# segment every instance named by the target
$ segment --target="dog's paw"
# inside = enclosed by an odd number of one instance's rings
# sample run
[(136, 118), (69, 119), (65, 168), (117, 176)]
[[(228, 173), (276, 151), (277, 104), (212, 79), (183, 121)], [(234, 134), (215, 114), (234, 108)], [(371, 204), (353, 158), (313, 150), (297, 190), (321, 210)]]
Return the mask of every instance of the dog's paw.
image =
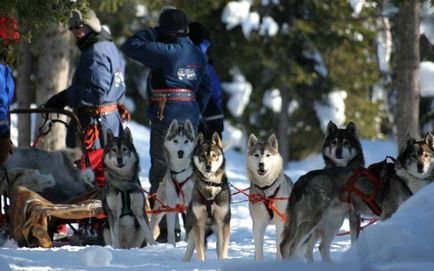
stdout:
[(90, 168), (86, 168), (85, 170), (81, 172), (81, 175), (83, 179), (83, 181), (91, 187), (94, 187), (95, 185), (95, 175), (94, 171)]

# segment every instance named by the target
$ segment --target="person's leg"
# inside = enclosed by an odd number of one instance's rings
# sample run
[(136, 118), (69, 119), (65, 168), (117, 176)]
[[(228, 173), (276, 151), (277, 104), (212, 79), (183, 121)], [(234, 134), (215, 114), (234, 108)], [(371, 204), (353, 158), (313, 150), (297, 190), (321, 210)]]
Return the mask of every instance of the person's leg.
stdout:
[(204, 129), (204, 135), (206, 140), (211, 140), (213, 133), (216, 132), (219, 134), (220, 138), (222, 138), (222, 132), (224, 128), (223, 119), (223, 118), (219, 119), (211, 120), (205, 122)]

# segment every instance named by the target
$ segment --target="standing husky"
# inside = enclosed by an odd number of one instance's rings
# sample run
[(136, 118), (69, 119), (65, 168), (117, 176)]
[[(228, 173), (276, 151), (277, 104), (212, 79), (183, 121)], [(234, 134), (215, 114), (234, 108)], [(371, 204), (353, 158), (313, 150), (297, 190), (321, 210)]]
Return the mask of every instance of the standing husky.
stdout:
[[(159, 186), (157, 193), (157, 200), (154, 205), (154, 211), (161, 209), (162, 205), (174, 208), (178, 206), (184, 207), (188, 205), (191, 199), (192, 190), (194, 184), (192, 179), (193, 171), (191, 163), (191, 156), (195, 145), (194, 128), (188, 119), (183, 126), (179, 126), (175, 118), (172, 122), (165, 137), (164, 144), (169, 163), (168, 170)], [(151, 219), (151, 230), (155, 233), (156, 227), (166, 213), (168, 234), (168, 242), (176, 246), (175, 237), (175, 232), (174, 234), (177, 212), (158, 213), (153, 212)], [(155, 239), (159, 236), (154, 235)]]
[[(250, 134), (248, 142), (247, 169), (248, 176), (251, 182), (250, 191), (251, 196), (256, 195), (259, 201), (249, 201), (249, 209), (253, 224), (253, 235), (255, 246), (255, 259), (263, 261), (263, 244), (266, 227), (270, 224), (276, 225), (276, 243), (277, 250), (276, 255), (277, 259), (281, 259), (281, 255), (279, 245), (284, 226), (284, 217), (280, 217), (279, 214), (284, 214), (288, 199), (292, 189), (293, 184), (289, 177), (284, 174), (283, 169), (283, 161), (278, 151), (278, 141), (274, 134), (270, 135), (267, 142), (259, 141), (254, 134)], [(276, 211), (271, 208), (273, 207), (278, 209)]]
[[(323, 157), (325, 164), (325, 168), (340, 167), (359, 168), (365, 166), (363, 151), (358, 136), (355, 123), (351, 122), (344, 128), (338, 128), (331, 120), (327, 127), (325, 139), (322, 148)], [(314, 233), (310, 235), (309, 239), (305, 243), (306, 255), (305, 253), (306, 258), (309, 262), (313, 262), (313, 250), (317, 240), (322, 239), (321, 235), (324, 231), (320, 225)], [(353, 212), (349, 211), (349, 220), (352, 244), (356, 241), (359, 235), (360, 229), (360, 217)]]
[[(349, 208), (357, 214), (362, 214), (379, 218), (383, 220), (389, 218), (397, 209), (401, 203), (433, 180), (434, 158), (434, 137), (429, 133), (424, 140), (418, 141), (413, 139), (409, 140), (405, 149), (400, 154), (396, 163), (390, 166), (381, 167), (369, 174), (376, 176), (374, 179), (363, 174), (355, 175), (354, 169), (338, 167), (312, 171), (301, 177), (295, 184), (288, 203), (284, 233), (282, 242), (280, 246), (284, 258), (291, 258), (297, 255), (302, 244), (320, 226), (322, 239), (320, 247), (320, 251), (323, 261), (330, 261), (330, 245), (335, 235), (341, 226)], [(364, 197), (358, 195), (363, 193)]]
[(203, 262), (205, 259), (205, 250), (204, 246), (205, 240), (205, 233), (210, 229), (217, 234), (217, 255), (219, 259), (223, 259), (227, 258), (227, 254), (230, 234), (230, 220), (231, 216), (230, 207), (231, 196), (225, 171), (225, 160), (219, 135), (215, 132), (212, 137), (211, 141), (204, 141), (203, 134), (199, 134), (197, 140), (197, 144), (193, 152), (193, 171), (194, 187), (191, 202), (188, 208), (187, 213), (186, 226), (188, 246), (184, 257), (184, 261), (190, 261), (195, 247), (197, 251), (197, 258)]
[(142, 247), (145, 240), (147, 244), (155, 242), (153, 241), (146, 213), (144, 208), (145, 200), (144, 194), (141, 187), (138, 175), (139, 171), (139, 158), (134, 146), (130, 129), (126, 128), (121, 137), (114, 137), (112, 131), (108, 129), (107, 136), (107, 144), (104, 149), (104, 154), (103, 159), (106, 178), (106, 183), (103, 192), (103, 206), (108, 218), (108, 225), (109, 229), (104, 228), (103, 233), (104, 242), (110, 245), (114, 248), (123, 248)]

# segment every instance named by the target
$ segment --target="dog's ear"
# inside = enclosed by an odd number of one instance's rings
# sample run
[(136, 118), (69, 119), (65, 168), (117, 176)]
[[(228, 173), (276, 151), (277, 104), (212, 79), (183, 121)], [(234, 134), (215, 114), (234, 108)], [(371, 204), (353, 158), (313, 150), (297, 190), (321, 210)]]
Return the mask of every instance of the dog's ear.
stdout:
[(222, 142), (218, 133), (216, 132), (214, 132), (212, 138), (212, 142), (219, 147), (222, 148)]
[(248, 144), (248, 148), (253, 147), (258, 141), (257, 137), (253, 134), (251, 134), (249, 135)]
[(434, 149), (434, 136), (430, 133), (428, 133), (425, 137), (425, 142), (433, 151)]
[(194, 138), (194, 129), (192, 124), (190, 120), (188, 119), (187, 119), (184, 124), (184, 131), (189, 137)]
[(333, 121), (330, 120), (327, 127), (326, 131), (326, 135), (329, 135), (333, 133), (338, 129), (336, 125)]
[(172, 132), (177, 132), (179, 128), (178, 122), (177, 119), (176, 119), (172, 120), (172, 121), (168, 129), (168, 133), (166, 134), (170, 134)]
[(347, 125), (346, 130), (349, 131), (352, 135), (356, 135), (357, 133), (356, 125), (352, 122), (351, 122)]
[(416, 141), (415, 138), (412, 137), (410, 133), (408, 133), (406, 137), (407, 139), (407, 147), (409, 147), (413, 145)]
[(105, 141), (109, 142), (112, 141), (114, 137), (113, 133), (111, 129), (108, 129), (106, 134), (107, 140)]
[(276, 136), (274, 133), (270, 135), (267, 141), (270, 146), (274, 148), (276, 150), (278, 150), (278, 141)]
[(196, 145), (198, 146), (203, 144), (204, 140), (204, 136), (202, 132), (200, 132), (197, 137), (196, 140)]
[(123, 135), (129, 142), (133, 143), (132, 133), (131, 132), (129, 128), (127, 126), (124, 130)]

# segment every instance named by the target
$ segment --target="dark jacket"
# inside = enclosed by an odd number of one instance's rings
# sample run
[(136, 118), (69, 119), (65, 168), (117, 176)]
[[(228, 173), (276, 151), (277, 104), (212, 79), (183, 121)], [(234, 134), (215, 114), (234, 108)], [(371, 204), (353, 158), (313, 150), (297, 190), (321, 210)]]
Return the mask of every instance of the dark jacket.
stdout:
[(224, 117), (222, 107), (222, 94), (221, 96), (222, 89), (220, 81), (212, 65), (211, 64), (207, 64), (209, 74), (211, 79), (212, 85), (212, 95), (204, 112), (203, 113), (203, 117), (204, 121), (210, 121), (220, 119), (218, 120), (222, 121)]
[(13, 99), (15, 87), (13, 79), (11, 70), (8, 66), (4, 64), (0, 64), (0, 137), (2, 138), (9, 137), (10, 133), (10, 128), (8, 112), (9, 112), (9, 106)]
[[(74, 74), (71, 86), (65, 90), (67, 97), (67, 105), (79, 112), (81, 107), (90, 107), (110, 104), (118, 102), (124, 97), (125, 93), (124, 73), (125, 65), (123, 60), (116, 46), (111, 40), (107, 32), (103, 31), (99, 34), (91, 32), (89, 37), (84, 37), (85, 46), (79, 46), (82, 51), (79, 62)], [(122, 122), (118, 111), (98, 118), (85, 114), (79, 114), (80, 123), (83, 129), (87, 129), (92, 124), (97, 124), (99, 118), (100, 124), (105, 136), (107, 129), (111, 129), (116, 137), (122, 130)], [(68, 130), (67, 139), (67, 145), (72, 148), (75, 145), (72, 131), (74, 126)], [(100, 142), (96, 142), (93, 148), (98, 148), (102, 147)]]
[(186, 119), (190, 119), (194, 126), (198, 126), (200, 114), (205, 109), (212, 92), (210, 78), (207, 71), (207, 57), (186, 37), (178, 37), (173, 41), (169, 43), (159, 42), (159, 36), (156, 28), (149, 28), (145, 30), (137, 33), (131, 37), (122, 45), (121, 50), (129, 57), (143, 64), (151, 69), (149, 81), (148, 93), (151, 100), (155, 96), (156, 90), (163, 89), (190, 89), (194, 94), (196, 100), (184, 101), (168, 101), (164, 106), (164, 118), (160, 120), (159, 116), (160, 104), (157, 102), (151, 102), (148, 111), (148, 116), (151, 121), (161, 121), (164, 123), (170, 124), (173, 119), (177, 119), (179, 123), (184, 123)]

